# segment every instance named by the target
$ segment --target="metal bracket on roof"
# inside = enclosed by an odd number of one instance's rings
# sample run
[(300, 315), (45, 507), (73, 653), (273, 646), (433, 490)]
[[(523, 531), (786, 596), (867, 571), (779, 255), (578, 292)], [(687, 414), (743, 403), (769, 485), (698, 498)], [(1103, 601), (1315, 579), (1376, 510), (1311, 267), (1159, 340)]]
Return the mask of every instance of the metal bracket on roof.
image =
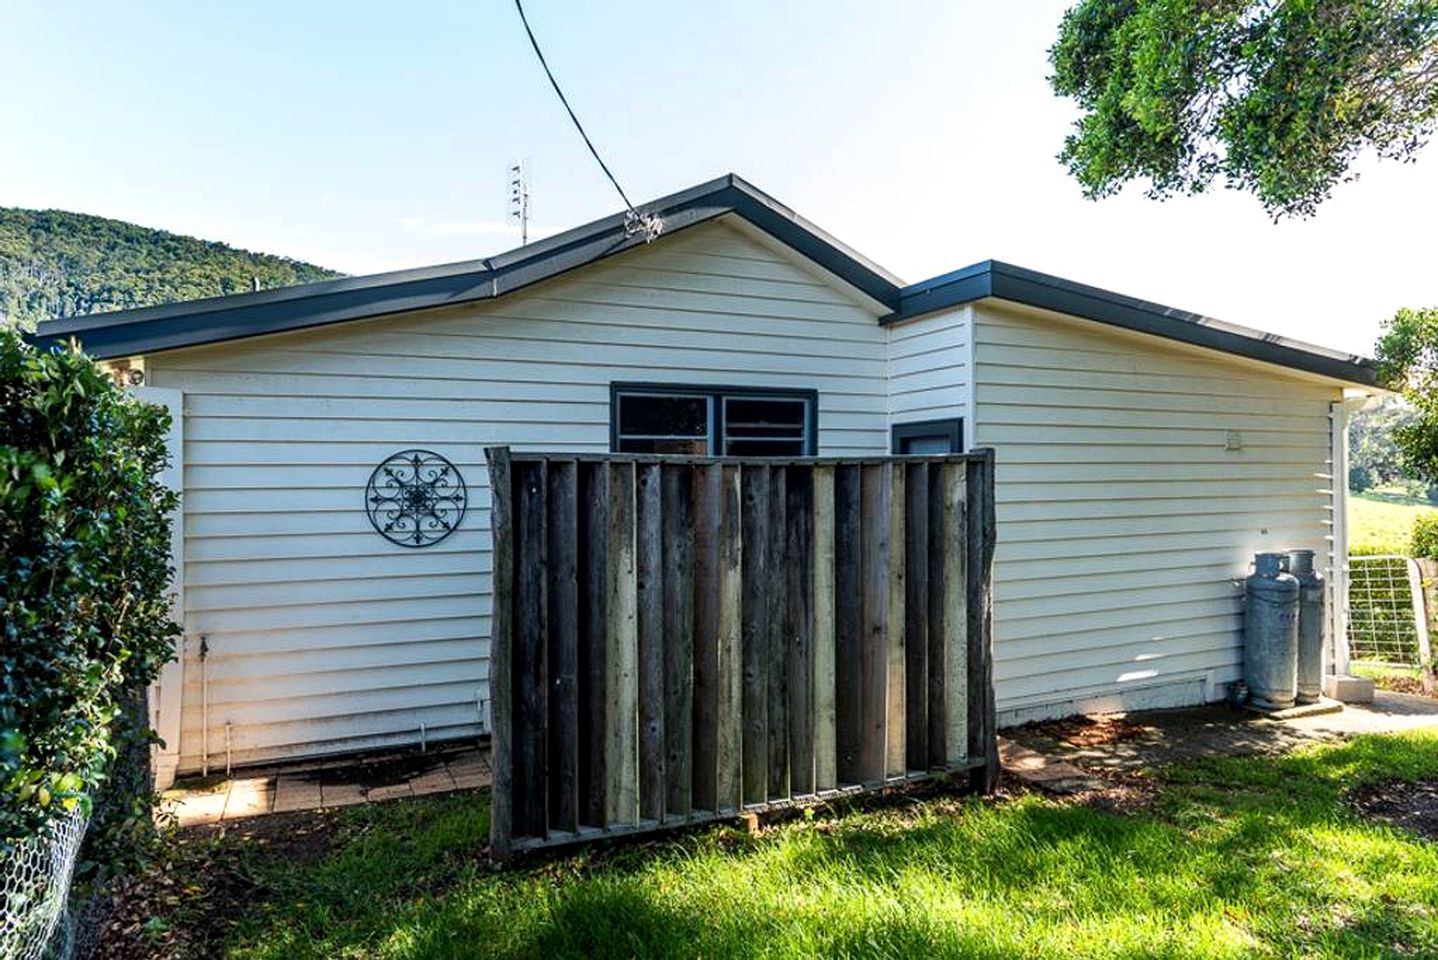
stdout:
[(661, 217), (651, 214), (642, 214), (632, 209), (625, 214), (624, 231), (626, 238), (635, 236), (642, 235), (646, 244), (651, 242), (663, 233), (664, 222)]

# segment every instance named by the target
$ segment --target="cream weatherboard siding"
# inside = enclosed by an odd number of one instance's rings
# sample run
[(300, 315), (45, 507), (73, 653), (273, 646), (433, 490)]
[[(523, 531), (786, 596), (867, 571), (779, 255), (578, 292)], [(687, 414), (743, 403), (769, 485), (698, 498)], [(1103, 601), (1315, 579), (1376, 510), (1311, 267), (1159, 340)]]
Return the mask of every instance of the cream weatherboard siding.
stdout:
[[(880, 454), (888, 448), (888, 332), (876, 322), (883, 309), (743, 226), (721, 222), (696, 227), (498, 301), (154, 355), (146, 363), (150, 384), (184, 391), (185, 593), (186, 646), (179, 769), (196, 770), (206, 738), (211, 765), (224, 763), (227, 743), (234, 764), (398, 744), (476, 733), (487, 692), (491, 546), (483, 449), (489, 445), (596, 452), (609, 448), (609, 385), (616, 380), (816, 389), (821, 454)], [(375, 464), (408, 446), (432, 449), (455, 461), (469, 483), (470, 508), (459, 531), (435, 546), (411, 550), (390, 544), (370, 529), (361, 494)]]
[(966, 431), (970, 429), (969, 404), (972, 387), (971, 366), (972, 347), (971, 336), (973, 308), (966, 305), (890, 326), (888, 330), (889, 344), (889, 409), (891, 420), (894, 424), (964, 417)]
[[(1068, 714), (1076, 710), (1183, 704), (1215, 697), (1241, 673), (1241, 606), (1233, 579), (1245, 575), (1253, 551), (1304, 546), (1328, 557), (1332, 507), (1329, 403), (1341, 398), (1341, 387), (1304, 375), (1095, 324), (988, 302), (975, 310), (976, 442), (997, 449), (998, 544), (995, 579), (995, 677), (1001, 723)], [(1241, 449), (1227, 450), (1228, 431), (1237, 431)]]

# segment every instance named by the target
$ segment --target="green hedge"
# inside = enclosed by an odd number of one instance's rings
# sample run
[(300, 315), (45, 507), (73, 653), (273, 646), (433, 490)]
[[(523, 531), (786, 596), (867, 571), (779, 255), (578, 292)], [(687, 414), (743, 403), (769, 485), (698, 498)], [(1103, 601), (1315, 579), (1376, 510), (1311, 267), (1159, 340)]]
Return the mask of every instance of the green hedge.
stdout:
[[(79, 351), (39, 352), (8, 330), (0, 333), (0, 580), (4, 606), (4, 640), (0, 658), (0, 848), (40, 830), (60, 811), (96, 802), (90, 855), (101, 862), (120, 855), (114, 848), (149, 826), (149, 784), (137, 786), (132, 776), (113, 777), (116, 755), (136, 756), (151, 737), (142, 712), (129, 709), (171, 655), (179, 629), (169, 617), (170, 514), (177, 498), (158, 481), (166, 460), (167, 411), (128, 396)], [(109, 783), (125, 780), (124, 789), (110, 792)]]
[(1410, 540), (1410, 552), (1412, 556), (1422, 558), (1438, 558), (1438, 514), (1421, 514), (1414, 520)]

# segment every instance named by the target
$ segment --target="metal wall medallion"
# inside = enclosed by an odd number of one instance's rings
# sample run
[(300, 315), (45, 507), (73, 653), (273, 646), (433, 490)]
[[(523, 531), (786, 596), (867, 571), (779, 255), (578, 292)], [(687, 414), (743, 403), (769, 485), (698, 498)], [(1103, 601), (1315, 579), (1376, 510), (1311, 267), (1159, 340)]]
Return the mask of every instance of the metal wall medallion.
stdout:
[(395, 453), (377, 466), (371, 475), (366, 490), (366, 508), (368, 517), (375, 530), (387, 539), (401, 546), (415, 548), (429, 546), (442, 540), (457, 528), (467, 508), (467, 491), (462, 476), (449, 460), (429, 450), (411, 449)]

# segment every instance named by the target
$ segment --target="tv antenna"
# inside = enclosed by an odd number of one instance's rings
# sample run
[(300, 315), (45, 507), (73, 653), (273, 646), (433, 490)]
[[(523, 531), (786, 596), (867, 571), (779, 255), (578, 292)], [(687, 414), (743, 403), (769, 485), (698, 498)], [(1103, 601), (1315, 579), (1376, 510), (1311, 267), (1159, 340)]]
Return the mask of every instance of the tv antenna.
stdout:
[(517, 161), (508, 167), (509, 203), (508, 215), (510, 220), (519, 222), (521, 233), (521, 245), (527, 245), (527, 234), (529, 215), (529, 197), (530, 193), (528, 168), (524, 161)]

